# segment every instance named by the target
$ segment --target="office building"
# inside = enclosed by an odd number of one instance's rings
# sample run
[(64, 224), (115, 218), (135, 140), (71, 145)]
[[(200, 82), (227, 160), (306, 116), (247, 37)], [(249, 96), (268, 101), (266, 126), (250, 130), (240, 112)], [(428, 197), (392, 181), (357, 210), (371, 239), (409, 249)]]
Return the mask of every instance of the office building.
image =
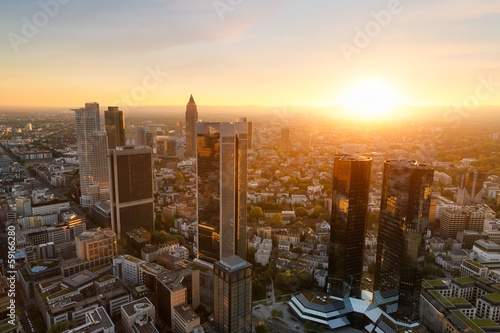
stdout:
[(456, 239), (458, 232), (466, 230), (481, 232), (483, 231), (485, 218), (485, 214), (476, 208), (474, 207), (466, 207), (459, 209), (449, 209), (443, 212), (441, 216), (440, 229), (440, 236), (445, 239), (449, 238)]
[(84, 312), (85, 319), (85, 323), (81, 325), (71, 329), (64, 331), (64, 333), (78, 333), (82, 332), (89, 333), (115, 333), (115, 326), (105, 309), (101, 306), (85, 313)]
[(92, 268), (100, 265), (111, 263), (113, 258), (115, 257), (117, 253), (116, 234), (110, 229), (99, 229), (88, 230), (75, 237), (76, 253), (78, 258), (84, 261), (89, 261)]
[(31, 201), (31, 197), (21, 197), (15, 199), (17, 215), (19, 217), (32, 215)]
[(182, 122), (178, 122), (180, 121), (176, 122), (176, 136), (182, 136), (183, 129)]
[(200, 271), (189, 268), (184, 268), (179, 270), (158, 275), (156, 285), (156, 290), (158, 303), (157, 312), (158, 323), (163, 327), (166, 325), (173, 329), (174, 326), (175, 307), (185, 304), (190, 304), (194, 310), (200, 305)]
[(222, 333), (228, 332), (238, 333), (252, 332), (252, 265), (239, 257), (235, 255), (222, 259), (214, 264), (214, 327), (216, 331)]
[(281, 129), (281, 142), (280, 146), (281, 150), (285, 151), (290, 150), (290, 129), (287, 127)]
[(147, 129), (144, 127), (136, 127), (136, 145), (139, 146), (145, 146), (147, 145), (146, 138)]
[(380, 221), (374, 285), (374, 299), (376, 304), (383, 306), (386, 311), (398, 320), (405, 322), (413, 322), (417, 320), (424, 259), (424, 237), (428, 223), (433, 177), (433, 170), (415, 161), (385, 161), (384, 169), (380, 213)]
[(460, 182), (457, 197), (457, 204), (460, 205), (480, 204), (482, 201), (482, 189), (484, 184), (485, 178), (485, 174), (483, 173), (471, 170), (461, 172), (460, 178)]
[(327, 293), (341, 298), (347, 296), (361, 298), (361, 284), (363, 272), (363, 259), (369, 196), (371, 166), (372, 162), (371, 158), (344, 155), (335, 157), (332, 196), (332, 212), (330, 237)]
[(188, 103), (186, 107), (186, 148), (185, 157), (196, 157), (196, 144), (197, 140), (196, 135), (196, 124), (198, 120), (198, 113), (196, 104), (192, 95), (191, 95)]
[(246, 227), (247, 167), (248, 135), (249, 122), (227, 123), (214, 123), (198, 122), (197, 127), (197, 193), (198, 215), (198, 254), (200, 259), (213, 262), (235, 254), (245, 259), (247, 246)]
[(126, 333), (146, 332), (150, 333), (154, 333), (159, 332), (155, 326), (156, 315), (155, 311), (155, 307), (148, 298), (144, 297), (142, 298), (128, 303), (121, 306), (121, 318), (123, 327)]
[(91, 187), (94, 183), (93, 176), (93, 168), (94, 146), (93, 133), (100, 130), (100, 124), (99, 103), (86, 103), (85, 108), (75, 109), (76, 129), (79, 164), (80, 179), (81, 193), (80, 202), (83, 207), (90, 207), (95, 203), (95, 199), (98, 194), (95, 190), (95, 185), (92, 196)]
[(118, 147), (109, 153), (111, 205), (111, 219), (112, 229), (117, 233), (118, 237), (124, 236), (128, 232), (141, 227), (149, 231), (154, 231), (154, 211), (153, 178), (152, 153), (151, 148), (137, 147)]
[(173, 331), (176, 333), (183, 333), (204, 332), (200, 325), (200, 318), (195, 312), (191, 306), (187, 304), (183, 304), (175, 307), (174, 310), (174, 322)]
[(100, 200), (109, 200), (109, 183), (108, 160), (108, 150), (107, 131), (95, 131), (92, 138), (93, 140), (93, 149), (92, 164), (93, 168), (92, 172), (93, 182), (94, 184), (98, 184), (98, 197), (93, 198), (93, 204), (97, 203)]
[(177, 155), (177, 148), (176, 141), (174, 137), (164, 136), (158, 136), (157, 138), (156, 145), (157, 149), (156, 150), (158, 159), (159, 158), (175, 158)]
[(107, 133), (108, 137), (108, 149), (114, 149), (118, 146), (125, 146), (125, 133), (124, 112), (119, 110), (118, 107), (114, 107), (110, 106), (112, 107), (108, 107), (108, 110), (104, 112), (105, 124), (105, 129)]
[(113, 272), (114, 276), (118, 277), (123, 280), (124, 284), (130, 288), (134, 287), (135, 285), (139, 284), (140, 280), (140, 275), (139, 268), (143, 262), (142, 260), (129, 255), (119, 255), (113, 259)]

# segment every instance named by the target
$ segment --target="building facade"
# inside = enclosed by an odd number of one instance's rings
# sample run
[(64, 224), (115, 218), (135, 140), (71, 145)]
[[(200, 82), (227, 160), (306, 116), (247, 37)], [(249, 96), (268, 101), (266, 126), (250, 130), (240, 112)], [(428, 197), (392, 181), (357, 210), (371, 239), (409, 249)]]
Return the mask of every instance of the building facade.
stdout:
[(125, 146), (125, 133), (124, 112), (119, 110), (118, 107), (112, 107), (108, 107), (108, 110), (104, 112), (105, 123), (105, 127), (108, 137), (108, 149), (114, 149), (118, 146)]
[(428, 225), (429, 212), (433, 179), (433, 170), (414, 161), (385, 161), (380, 213), (380, 221), (374, 285), (374, 294), (375, 302), (380, 305), (386, 303), (385, 310), (399, 320), (405, 322), (415, 322), (418, 318), (418, 311), (425, 246), (424, 241), (425, 231)]
[(223, 333), (228, 332), (241, 333), (252, 332), (252, 265), (239, 257), (235, 255), (225, 258), (219, 261), (214, 264), (214, 326), (217, 332)]
[(154, 210), (153, 177), (152, 152), (150, 148), (138, 147), (119, 147), (114, 150), (110, 150), (109, 157), (111, 204), (111, 220), (112, 228), (117, 234), (119, 238), (128, 232), (141, 227), (151, 232), (154, 231)]
[(249, 122), (225, 123), (214, 123), (198, 122), (197, 127), (197, 199), (198, 221), (198, 255), (200, 259), (213, 262), (234, 254), (246, 259), (247, 241), (246, 233), (247, 215), (246, 203), (247, 191), (247, 168), (248, 134)]
[(340, 297), (348, 296), (361, 298), (361, 284), (363, 273), (363, 258), (368, 210), (371, 164), (373, 159), (346, 155), (335, 157), (332, 196), (332, 228), (330, 233), (327, 293)]
[(191, 95), (188, 103), (186, 107), (186, 151), (185, 153), (186, 157), (196, 157), (196, 144), (197, 140), (196, 133), (196, 124), (198, 120), (198, 113), (196, 104), (192, 95)]

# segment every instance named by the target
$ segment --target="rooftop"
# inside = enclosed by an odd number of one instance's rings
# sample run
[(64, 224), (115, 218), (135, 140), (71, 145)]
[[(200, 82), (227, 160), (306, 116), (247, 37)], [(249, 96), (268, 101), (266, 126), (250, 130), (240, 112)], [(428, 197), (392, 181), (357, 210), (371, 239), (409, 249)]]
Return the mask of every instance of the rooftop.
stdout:
[(224, 258), (217, 263), (223, 268), (230, 272), (248, 267), (251, 267), (251, 264), (239, 257), (235, 255), (234, 255)]

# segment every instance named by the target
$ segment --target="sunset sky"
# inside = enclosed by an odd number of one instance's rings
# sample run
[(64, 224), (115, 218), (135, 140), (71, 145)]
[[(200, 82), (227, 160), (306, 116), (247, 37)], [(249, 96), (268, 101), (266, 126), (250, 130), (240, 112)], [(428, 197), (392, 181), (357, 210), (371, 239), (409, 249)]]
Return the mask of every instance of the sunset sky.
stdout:
[[(119, 0), (58, 0), (62, 3), (45, 24), (39, 1), (2, 1), (0, 5), (0, 31), (3, 36), (0, 43), (0, 105), (51, 106), (82, 106), (85, 101), (98, 101), (101, 105), (128, 104), (122, 96), (134, 92), (138, 98), (132, 98), (131, 103), (142, 105), (184, 105), (192, 92), (200, 105), (304, 105), (317, 106), (341, 104), (361, 83), (371, 79), (382, 83), (398, 103), (409, 105), (442, 105), (461, 104), (474, 95), (482, 105), (500, 105), (500, 1), (472, 0), (403, 0), (380, 31), (373, 30), (367, 46), (362, 46), (348, 61), (342, 51), (342, 45), (355, 46), (356, 28), (378, 27), (372, 12), (387, 11), (393, 1), (281, 0)], [(23, 36), (23, 26), (35, 16), (41, 25), (33, 36)], [(147, 77), (155, 67), (168, 74), (156, 81)], [(223, 13), (214, 6), (219, 4), (237, 4)], [(11, 41), (25, 38), (17, 46)], [(492, 81), (486, 88), (481, 81)]]

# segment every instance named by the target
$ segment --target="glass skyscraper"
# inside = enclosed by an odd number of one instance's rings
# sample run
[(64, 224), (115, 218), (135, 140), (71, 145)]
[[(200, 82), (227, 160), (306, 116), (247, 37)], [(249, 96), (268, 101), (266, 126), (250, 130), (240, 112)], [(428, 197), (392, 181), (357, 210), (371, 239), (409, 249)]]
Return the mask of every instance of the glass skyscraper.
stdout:
[(252, 332), (252, 265), (236, 255), (224, 258), (214, 264), (214, 326), (217, 332), (224, 333), (248, 333)]
[(104, 112), (105, 123), (105, 127), (108, 137), (108, 149), (114, 149), (118, 146), (125, 146), (125, 131), (124, 116), (124, 112), (119, 110), (118, 107), (108, 107), (108, 110)]
[(117, 233), (119, 237), (132, 230), (141, 227), (149, 231), (154, 231), (154, 210), (153, 177), (152, 152), (150, 148), (136, 147), (125, 147), (114, 150), (110, 150), (109, 158), (110, 174), (111, 210), (111, 222), (113, 231)]
[(434, 170), (414, 161), (386, 161), (384, 165), (384, 173), (380, 212), (380, 220), (374, 286), (374, 301), (396, 319), (405, 322), (413, 322), (418, 320), (420, 293), (424, 260), (424, 236), (428, 223)]
[(345, 156), (335, 156), (332, 195), (332, 213), (329, 249), (329, 259), (327, 285), (327, 292), (338, 297), (354, 297), (361, 298), (361, 285), (363, 270), (363, 259), (369, 196), (370, 178), (372, 159), (367, 157), (343, 155)]
[(247, 169), (248, 131), (250, 122), (216, 123), (198, 122), (196, 127), (197, 135), (197, 193), (198, 227), (198, 252), (200, 259), (213, 262), (235, 254), (246, 259), (246, 230), (247, 208), (246, 202), (247, 192)]

